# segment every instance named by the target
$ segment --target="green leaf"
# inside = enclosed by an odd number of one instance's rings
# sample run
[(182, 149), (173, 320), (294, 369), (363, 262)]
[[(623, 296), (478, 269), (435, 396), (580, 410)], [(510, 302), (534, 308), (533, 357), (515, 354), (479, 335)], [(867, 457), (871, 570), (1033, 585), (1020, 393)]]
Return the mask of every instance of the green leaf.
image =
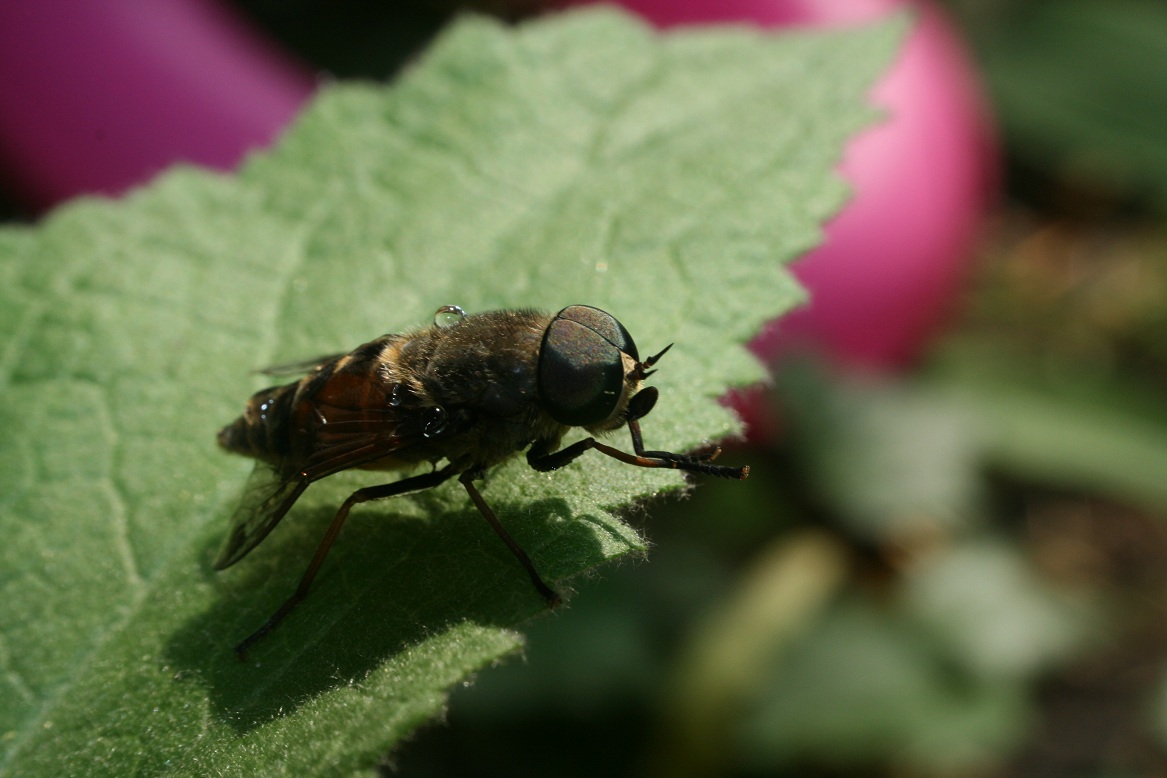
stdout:
[[(340, 85), (326, 88), (274, 151), (253, 157), (235, 177), (178, 169), (121, 202), (84, 201), (60, 210), (37, 229), (0, 231), (0, 425), (0, 556), (0, 735), (3, 775), (344, 773), (370, 767), (414, 727), (442, 711), (447, 688), (522, 646), (514, 626), (546, 610), (523, 572), (455, 485), (356, 510), (305, 603), (241, 664), (230, 651), (290, 593), (340, 500), (376, 474), (344, 473), (312, 486), (273, 535), (242, 563), (219, 575), (209, 565), (250, 466), (215, 449), (214, 435), (260, 384), (251, 369), (352, 347), (385, 332), (426, 325), (439, 305), (457, 303), (470, 310), (588, 302), (616, 313), (646, 351), (677, 342), (653, 380), (663, 398), (643, 427), (648, 446), (682, 450), (737, 432), (739, 423), (714, 399), (730, 385), (758, 380), (762, 372), (740, 345), (765, 321), (802, 298), (781, 264), (817, 242), (820, 224), (844, 199), (844, 187), (830, 172), (847, 137), (874, 117), (862, 94), (893, 51), (898, 25), (829, 35), (767, 36), (744, 30), (695, 31), (664, 37), (611, 12), (592, 12), (510, 28), (479, 18), (458, 23), (395, 87)], [(546, 578), (559, 585), (608, 559), (643, 551), (643, 541), (616, 516), (636, 500), (684, 487), (680, 474), (634, 469), (595, 455), (549, 475), (513, 463), (492, 473), (482, 492)]]

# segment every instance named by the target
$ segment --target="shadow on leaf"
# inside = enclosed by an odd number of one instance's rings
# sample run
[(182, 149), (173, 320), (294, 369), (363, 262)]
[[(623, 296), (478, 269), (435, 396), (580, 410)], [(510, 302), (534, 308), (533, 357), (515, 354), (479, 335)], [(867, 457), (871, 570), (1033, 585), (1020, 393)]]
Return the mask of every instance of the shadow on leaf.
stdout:
[[(468, 624), (506, 629), (549, 610), (518, 562), (472, 506), (432, 511), (427, 519), (402, 517), (385, 508), (354, 514), (329, 555), (308, 596), (279, 627), (252, 648), (246, 661), (240, 661), (231, 648), (266, 620), (295, 587), (335, 511), (323, 506), (290, 514), (285, 523), (296, 527), (289, 533), (283, 525), (254, 552), (229, 571), (217, 574), (210, 565), (215, 547), (204, 548), (203, 572), (222, 594), (214, 606), (183, 626), (169, 639), (166, 651), (180, 681), (205, 684), (215, 714), (241, 734), (288, 714), (332, 689), (359, 684), (378, 668), (405, 676), (402, 694), (439, 694), (474, 666), (451, 676), (451, 668), (471, 659), (451, 655), (432, 668), (410, 666), (417, 649), (444, 632)], [(556, 498), (530, 502), (499, 501), (496, 510), (513, 536), (527, 550), (541, 575), (567, 595), (561, 580), (584, 571), (606, 560), (595, 532), (605, 530), (610, 519), (586, 514), (573, 517), (564, 499)], [(423, 497), (418, 503), (429, 509), (441, 501)]]

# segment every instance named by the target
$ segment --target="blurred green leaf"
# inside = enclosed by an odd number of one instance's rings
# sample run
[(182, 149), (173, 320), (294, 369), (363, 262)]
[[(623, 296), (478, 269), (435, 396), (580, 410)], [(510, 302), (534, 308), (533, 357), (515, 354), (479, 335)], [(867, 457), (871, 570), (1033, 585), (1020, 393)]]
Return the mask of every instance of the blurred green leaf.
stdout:
[(818, 498), (830, 506), (853, 530), (870, 537), (884, 536), (922, 524), (952, 528), (965, 526), (982, 512), (980, 478), (989, 466), (1018, 478), (1103, 496), (1160, 513), (1167, 513), (1167, 431), (1160, 402), (1132, 383), (1069, 363), (1044, 364), (1040, 371), (1001, 348), (956, 342), (937, 357), (924, 380), (911, 381), (827, 375), (815, 369), (787, 367), (778, 381), (792, 421), (802, 463)]
[(966, 393), (962, 399), (976, 410), (983, 426), (989, 460), (996, 466), (1017, 476), (1089, 493), (1100, 494), (1119, 501), (1141, 506), (1161, 514), (1167, 511), (1167, 430), (1135, 416), (1127, 416), (1101, 408), (1014, 393), (997, 393), (986, 392)]
[(759, 684), (755, 703), (740, 728), (740, 746), (746, 765), (759, 772), (805, 760), (836, 766), (886, 762), (933, 774), (939, 771), (975, 767), (997, 760), (1021, 737), (1028, 710), (1021, 686), (1005, 682), (986, 682), (962, 671), (924, 631), (897, 611), (854, 600), (834, 608), (815, 630), (774, 663), (770, 678)]
[(1161, 745), (1167, 745), (1167, 668), (1163, 668), (1160, 679), (1154, 692), (1149, 710), (1151, 728)]
[(1016, 477), (1105, 497), (1167, 515), (1167, 425), (1163, 421), (1162, 404), (1126, 381), (1065, 363), (1054, 369), (1048, 364), (1035, 372), (1033, 363), (1020, 361), (999, 348), (965, 348), (957, 344), (936, 361), (929, 382), (932, 390), (963, 409), (975, 425), (984, 463)]
[(994, 24), (982, 26), (975, 39), (1009, 146), (1020, 159), (1105, 186), (1148, 197), (1161, 207), (1167, 207), (1167, 94), (1162, 82), (1167, 69), (1167, 7), (1158, 0), (1057, 0), (1015, 4), (1012, 15), (993, 17)]
[(1085, 602), (1068, 598), (1043, 582), (1020, 552), (1005, 542), (981, 540), (963, 544), (928, 558), (909, 572), (904, 581), (905, 609), (930, 627), (965, 668), (990, 681), (1023, 682), (1084, 647), (1090, 634), (1094, 616)]
[(874, 539), (928, 526), (952, 529), (965, 526), (977, 515), (979, 498), (979, 471), (980, 441), (968, 413), (959, 405), (925, 387), (902, 381), (829, 375), (816, 367), (806, 365), (785, 367), (778, 379), (783, 405), (790, 416), (801, 463), (817, 498), (830, 507), (855, 532)]
[[(771, 38), (742, 29), (659, 36), (622, 17), (602, 12), (566, 16), (513, 29), (479, 19), (456, 25), (399, 85), (326, 88), (275, 151), (253, 157), (234, 178), (190, 169), (172, 172), (122, 202), (86, 201), (60, 210), (37, 229), (0, 231), (0, 423), (0, 570), (0, 734), (4, 775), (346, 773), (374, 765), (392, 745), (443, 708), (447, 688), (522, 645), (513, 627), (545, 609), (518, 566), (454, 486), (358, 511), (325, 566), (311, 598), (242, 664), (229, 647), (261, 623), (291, 590), (341, 498), (371, 477), (347, 472), (312, 487), (276, 533), (240, 565), (218, 576), (209, 565), (248, 466), (215, 450), (214, 435), (257, 386), (249, 369), (354, 346), (383, 332), (425, 325), (438, 305), (458, 303), (470, 310), (589, 302), (615, 312), (646, 349), (677, 343), (658, 374), (663, 400), (643, 426), (649, 446), (682, 450), (738, 431), (738, 422), (714, 400), (728, 385), (756, 380), (761, 370), (739, 344), (802, 296), (781, 264), (812, 245), (845, 191), (832, 172), (846, 137), (873, 117), (861, 97), (894, 48), (896, 28)], [(614, 515), (633, 500), (684, 486), (678, 473), (644, 471), (594, 457), (551, 475), (511, 465), (492, 475), (483, 493), (547, 578), (561, 582), (608, 559), (644, 549), (639, 536)]]
[(758, 554), (729, 596), (708, 614), (687, 642), (678, 661), (670, 697), (665, 705), (666, 731), (653, 757), (657, 774), (676, 776), (715, 774), (731, 753), (732, 733), (742, 707), (754, 698), (759, 679), (765, 677), (773, 661), (810, 627), (847, 578), (847, 556), (840, 544), (825, 535), (805, 533), (770, 544)]

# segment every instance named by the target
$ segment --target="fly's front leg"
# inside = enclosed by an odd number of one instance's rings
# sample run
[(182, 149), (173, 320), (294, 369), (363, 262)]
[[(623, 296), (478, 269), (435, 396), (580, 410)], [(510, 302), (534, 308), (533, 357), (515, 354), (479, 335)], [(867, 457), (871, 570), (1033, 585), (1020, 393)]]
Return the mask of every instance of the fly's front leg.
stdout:
[(667, 459), (680, 457), (687, 461), (711, 462), (720, 455), (722, 449), (718, 446), (710, 446), (699, 453), (689, 456), (683, 456), (664, 451), (645, 450), (639, 423), (639, 419), (643, 418), (654, 406), (659, 395), (658, 390), (654, 387), (649, 387), (641, 391), (630, 400), (626, 420), (630, 432), (635, 453), (640, 457), (652, 459)]
[(711, 464), (711, 460), (719, 453), (719, 449), (701, 455), (691, 456), (662, 451), (645, 451), (640, 441), (640, 435), (637, 423), (633, 421), (628, 424), (633, 431), (634, 448), (641, 448), (639, 453), (631, 454), (607, 445), (589, 437), (575, 443), (560, 451), (548, 453), (534, 445), (529, 449), (527, 457), (528, 464), (537, 471), (546, 472), (558, 469), (570, 463), (587, 451), (593, 449), (627, 464), (650, 468), (668, 468), (708, 474), (718, 477), (744, 480), (749, 474), (749, 467), (736, 468)]
[(648, 387), (633, 396), (628, 404), (626, 420), (632, 439), (634, 454), (630, 454), (600, 442), (590, 436), (556, 452), (549, 452), (547, 442), (537, 440), (527, 451), (527, 462), (533, 469), (543, 472), (555, 470), (568, 464), (592, 448), (622, 462), (639, 467), (676, 469), (741, 480), (748, 476), (749, 467), (736, 468), (711, 464), (721, 451), (716, 447), (699, 455), (685, 455), (664, 451), (645, 450), (638, 420), (653, 409), (658, 397), (656, 387)]
[(556, 470), (569, 464), (584, 453), (594, 447), (596, 442), (594, 438), (587, 438), (558, 451), (550, 452), (548, 444), (544, 441), (537, 441), (531, 445), (527, 452), (526, 458), (529, 466), (540, 472), (548, 472)]
[(721, 454), (721, 448), (714, 446), (695, 455), (683, 455), (670, 452), (645, 449), (639, 424), (639, 420), (650, 412), (658, 400), (659, 392), (655, 387), (647, 387), (636, 394), (629, 401), (626, 418), (636, 456), (636, 461), (630, 461), (625, 454), (617, 456), (599, 445), (595, 446), (611, 456), (636, 465), (650, 467), (667, 467), (703, 473), (719, 477), (743, 480), (748, 476), (749, 467), (735, 468), (709, 464)]
[(307, 595), (315, 577), (341, 529), (352, 507), (358, 504), (437, 486), (456, 474), (451, 464), (443, 469), (385, 484), (361, 489), (355, 492), (343, 503), (331, 523), (295, 591), (262, 626), (234, 648), (240, 659), (245, 659), (246, 653), (252, 646), (278, 626)]
[(711, 464), (721, 452), (720, 447), (714, 447), (695, 455), (683, 455), (665, 451), (644, 450), (639, 424), (636, 420), (628, 421), (634, 449), (638, 453), (635, 457), (597, 443), (595, 447), (610, 456), (635, 465), (649, 467), (666, 467), (694, 472), (699, 472), (718, 477), (743, 480), (749, 476), (749, 466), (738, 468)]

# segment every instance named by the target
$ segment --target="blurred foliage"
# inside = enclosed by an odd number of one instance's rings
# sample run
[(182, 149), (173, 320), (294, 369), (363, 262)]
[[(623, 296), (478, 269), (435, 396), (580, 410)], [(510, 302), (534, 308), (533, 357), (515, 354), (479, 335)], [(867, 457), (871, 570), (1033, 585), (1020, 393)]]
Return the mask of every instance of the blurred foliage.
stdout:
[(1105, 201), (1116, 199), (1163, 214), (1167, 209), (1167, 91), (1162, 88), (1167, 67), (1167, 4), (1156, 0), (949, 0), (969, 34), (999, 116), (1014, 171), (1040, 179), (1061, 178)]
[[(950, 338), (947, 358), (971, 357), (992, 374), (1020, 377), (1066, 396), (1096, 397), (1105, 405), (1114, 405), (1167, 422), (1167, 405), (1161, 400), (1167, 389), (1167, 225), (1156, 218), (1073, 218), (1062, 212), (1045, 218), (1031, 210), (1016, 208), (1006, 213), (988, 235), (984, 252), (991, 260), (983, 264), (968, 306), (969, 325)], [(1075, 197), (1072, 189), (1062, 187), (1062, 199)], [(1027, 364), (1028, 371), (1016, 371), (1018, 361)], [(981, 358), (972, 357), (977, 351), (986, 352)]]

